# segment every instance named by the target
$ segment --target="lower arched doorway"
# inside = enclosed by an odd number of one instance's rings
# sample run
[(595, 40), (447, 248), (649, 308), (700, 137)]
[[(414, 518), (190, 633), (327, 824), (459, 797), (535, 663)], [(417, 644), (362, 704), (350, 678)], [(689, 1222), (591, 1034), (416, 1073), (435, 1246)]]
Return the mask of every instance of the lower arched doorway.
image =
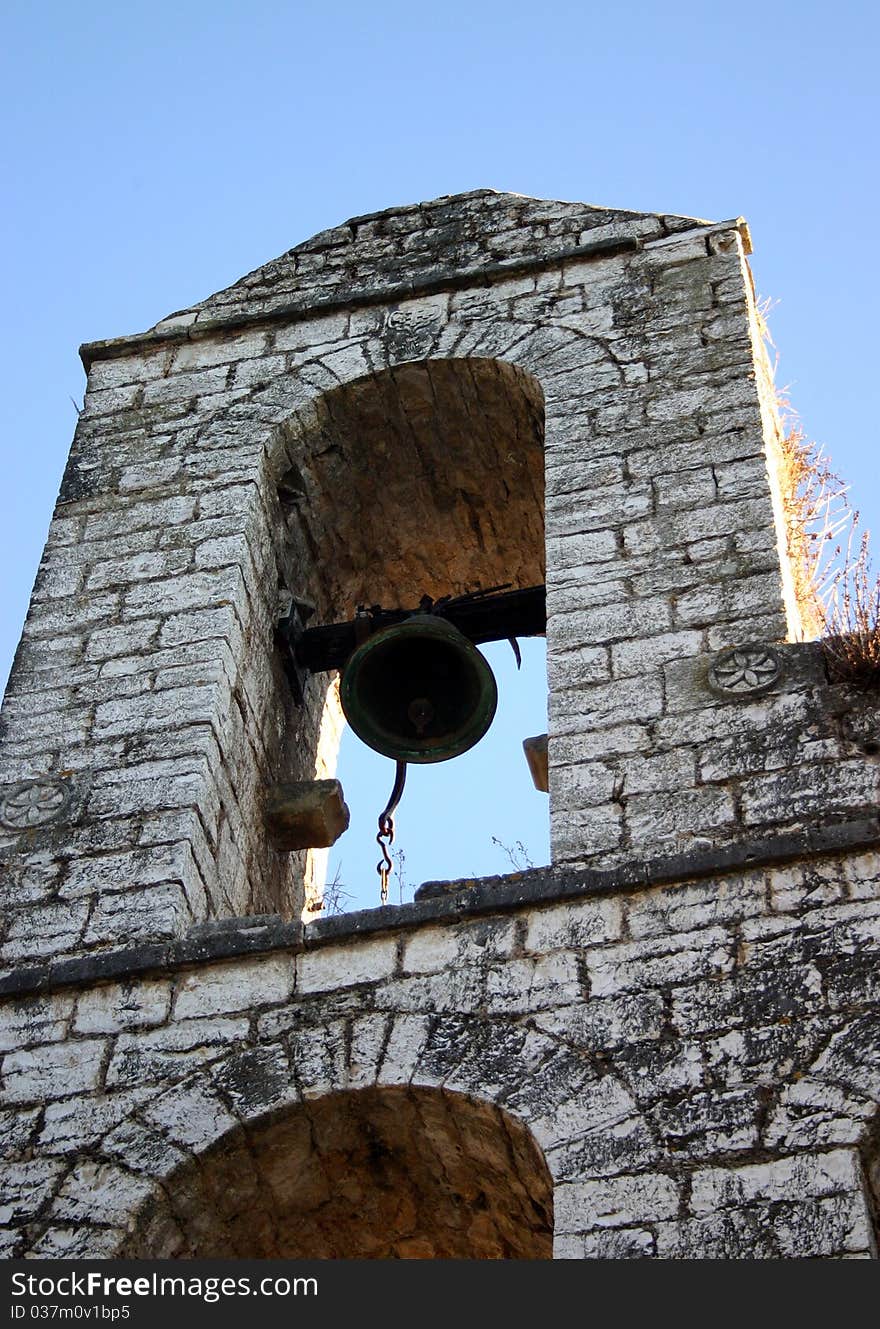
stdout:
[(404, 1086), (375, 1088), (328, 1095), (226, 1135), (194, 1164), (183, 1166), (165, 1182), (162, 1200), (145, 1213), (122, 1254), (130, 1258), (445, 1259), (552, 1259), (552, 1181), (542, 1153), (524, 1124), (490, 1104), (438, 1089)]

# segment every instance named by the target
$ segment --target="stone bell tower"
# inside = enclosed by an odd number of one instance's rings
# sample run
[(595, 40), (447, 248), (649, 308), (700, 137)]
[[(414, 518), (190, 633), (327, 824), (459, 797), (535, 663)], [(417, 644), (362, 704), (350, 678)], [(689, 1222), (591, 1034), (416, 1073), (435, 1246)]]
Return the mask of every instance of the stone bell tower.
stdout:
[[(8, 1255), (442, 1258), (869, 1257), (876, 1255), (878, 849), (876, 707), (870, 695), (828, 680), (820, 646), (804, 642), (786, 560), (776, 415), (747, 272), (748, 233), (742, 220), (715, 223), (479, 191), (355, 219), (314, 238), (149, 332), (83, 347), (89, 386), (2, 714), (0, 796), (3, 1247)], [(350, 620), (358, 603), (407, 606), (507, 584), (541, 593), (548, 651), (551, 868), (478, 882), (425, 885), (412, 905), (320, 918), (321, 828), (282, 845), (271, 812), (278, 788), (332, 779), (340, 721), (334, 673), (302, 664), (291, 681), (290, 611), (308, 603), (315, 627)]]

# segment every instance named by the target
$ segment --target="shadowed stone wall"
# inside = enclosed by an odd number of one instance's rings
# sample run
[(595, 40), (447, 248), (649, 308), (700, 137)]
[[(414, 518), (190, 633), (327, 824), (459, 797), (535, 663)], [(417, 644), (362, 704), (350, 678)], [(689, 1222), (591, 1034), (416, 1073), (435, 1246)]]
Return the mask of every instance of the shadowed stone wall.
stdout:
[[(775, 412), (747, 271), (745, 225), (617, 212), (481, 192), (359, 219), (319, 236), (147, 334), (83, 347), (89, 388), (0, 721), (0, 867), (2, 871), (4, 1238), (9, 1254), (343, 1253), (534, 1258), (556, 1257), (873, 1255), (874, 1181), (877, 720), (872, 698), (828, 683), (820, 650), (803, 642), (782, 549)], [(340, 724), (335, 683), (312, 677), (301, 709), (294, 706), (272, 635), (290, 596), (311, 598), (321, 622), (349, 618), (359, 600), (401, 603), (508, 582), (525, 587), (547, 579), (551, 869), (487, 882), (424, 885), (414, 906), (320, 920), (320, 853), (278, 854), (264, 830), (263, 806), (274, 783), (332, 775)], [(302, 1183), (278, 1170), (279, 1141), (299, 1141)], [(263, 1197), (248, 1249), (243, 1212)]]

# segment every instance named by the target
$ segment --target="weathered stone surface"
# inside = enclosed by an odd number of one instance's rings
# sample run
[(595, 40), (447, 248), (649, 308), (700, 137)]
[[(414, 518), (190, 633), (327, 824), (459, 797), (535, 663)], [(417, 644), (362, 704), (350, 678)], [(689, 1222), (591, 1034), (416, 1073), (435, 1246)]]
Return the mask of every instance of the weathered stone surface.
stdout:
[(339, 988), (364, 983), (373, 983), (386, 978), (395, 971), (397, 960), (397, 944), (394, 938), (369, 940), (355, 952), (349, 953), (326, 950), (298, 957), (296, 973), (296, 991), (301, 993), (334, 991)]
[[(2, 918), (0, 1251), (36, 1257), (549, 1258), (584, 1259), (874, 1258), (878, 1177), (880, 872), (874, 703), (828, 682), (819, 649), (803, 641), (778, 558), (775, 410), (751, 295), (743, 227), (478, 192), (363, 218), (322, 234), (140, 338), (89, 347), (90, 384), (0, 724), (0, 863)], [(551, 867), (478, 882), (427, 884), (412, 905), (320, 919), (320, 855), (347, 821), (332, 772), (342, 721), (335, 682), (314, 676), (295, 707), (274, 637), (280, 601), (310, 599), (320, 622), (347, 620), (359, 603), (405, 604), (505, 583), (547, 586)], [(309, 788), (278, 846), (279, 811), (264, 818), (267, 790)]]
[[(403, 947), (398, 978), (398, 937), (362, 937), (355, 927), (308, 954), (307, 979), (292, 998), (290, 956), (210, 960), (179, 982), (173, 1007), (161, 980), (147, 977), (79, 999), (87, 1029), (162, 1018), (161, 1027), (118, 1034), (105, 1091), (87, 1069), (107, 1061), (102, 1039), (43, 1043), (40, 1056), (7, 1054), (7, 1086), (40, 1069), (39, 1099), (50, 1099), (39, 1147), (48, 1163), (96, 1148), (137, 1177), (161, 1177), (188, 1196), (191, 1151), (202, 1157), (201, 1174), (217, 1193), (242, 1186), (235, 1162), (244, 1130), (263, 1140), (267, 1121), (287, 1122), (283, 1158), (304, 1101), (329, 1135), (296, 1184), (276, 1173), (271, 1202), (287, 1216), (264, 1227), (286, 1233), (284, 1251), (325, 1251), (284, 1206), (327, 1194), (324, 1168), (355, 1175), (359, 1134), (329, 1114), (375, 1085), (441, 1087), (459, 1131), (464, 1129), (456, 1095), (502, 1101), (542, 1147), (555, 1184), (557, 1258), (795, 1257), (869, 1255), (873, 1249), (861, 1167), (852, 1151), (870, 1118), (872, 1013), (848, 1023), (815, 992), (808, 1004), (768, 996), (781, 985), (794, 997), (803, 972), (809, 994), (817, 957), (859, 952), (878, 916), (870, 901), (818, 906), (812, 933), (823, 951), (804, 943), (802, 917), (761, 912), (773, 894), (754, 889), (762, 879), (816, 871), (790, 866), (748, 872), (721, 892), (712, 878), (675, 887), (633, 889), (622, 897), (562, 901), (516, 913), (416, 927)], [(28, 1181), (16, 1211), (36, 1250), (74, 1218), (81, 1225), (77, 1251), (102, 1251), (108, 1229), (156, 1253), (179, 1231), (138, 1218), (150, 1186), (104, 1187), (101, 1164), (87, 1188), (82, 1161), (53, 1201), (50, 1229), (31, 1217)], [(224, 1198), (190, 1232), (193, 1252), (223, 1231), (227, 1249), (277, 1253), (257, 1218), (247, 1245)], [(382, 1130), (413, 1132), (414, 1148), (449, 1150), (424, 1104), (406, 1128), (405, 1098)], [(823, 873), (861, 881), (876, 870), (876, 856), (867, 853), (858, 872), (853, 860), (824, 861)], [(479, 1135), (473, 1175), (501, 1167), (507, 1153)], [(37, 1038), (57, 1035), (42, 998), (31, 1026)], [(36, 1114), (27, 1106), (16, 1138), (27, 1148)], [(264, 1011), (257, 1025), (225, 1014), (238, 1006)], [(425, 1253), (438, 1252), (435, 1224), (420, 1230)], [(728, 932), (748, 925), (751, 941), (727, 945)], [(359, 1229), (345, 1228), (348, 1251), (364, 1249)], [(784, 1008), (783, 1022), (758, 1027), (756, 1021)], [(66, 1049), (54, 1080), (48, 1072), (56, 1049)], [(249, 1212), (270, 1200), (247, 1189)], [(477, 1241), (472, 1208), (466, 1205), (468, 1240)]]
[(207, 1017), (240, 1011), (249, 1011), (284, 1001), (291, 995), (294, 985), (294, 961), (292, 957), (280, 956), (253, 959), (244, 963), (230, 964), (206, 973), (195, 971), (185, 977), (178, 983), (174, 999), (174, 1016), (176, 1020)]
[(348, 827), (350, 818), (340, 783), (335, 779), (274, 786), (269, 794), (265, 814), (270, 836), (275, 847), (281, 851), (287, 851), (331, 846)]
[[(74, 449), (77, 473), (93, 476), (90, 493), (66, 494), (47, 552), (46, 579), (75, 565), (80, 590), (61, 623), (49, 600), (35, 601), (26, 643), (50, 652), (60, 629), (78, 650), (77, 694), (28, 715), (15, 708), (43, 663), (39, 653), (21, 657), (6, 706), (13, 752), (44, 755), (43, 776), (109, 753), (96, 775), (88, 815), (109, 821), (128, 847), (184, 806), (200, 811), (189, 833), (192, 860), (180, 870), (181, 899), (156, 912), (156, 935), (169, 936), (213, 912), (297, 912), (310, 866), (279, 860), (252, 808), (261, 788), (327, 768), (318, 741), (335, 742), (320, 687), (297, 717), (270, 657), (277, 584), (313, 595), (323, 617), (346, 617), (358, 600), (472, 589), (475, 582), (541, 582), (547, 548), (553, 736), (567, 741), (560, 765), (590, 762), (595, 725), (637, 728), (636, 747), (647, 751), (665, 702), (655, 683), (657, 663), (706, 648), (698, 629), (671, 634), (671, 596), (692, 587), (666, 578), (658, 595), (632, 575), (693, 566), (692, 550), (711, 533), (769, 524), (772, 515), (753, 461), (761, 443), (742, 425), (735, 447), (709, 453), (724, 469), (716, 482), (693, 423), (695, 409), (718, 417), (735, 399), (752, 401), (752, 431), (759, 417), (750, 376), (749, 332), (736, 229), (729, 250), (707, 244), (711, 226), (584, 207), (546, 204), (478, 191), (461, 199), (370, 219), (327, 248), (320, 237), (192, 313), (162, 321), (152, 343), (93, 349), (93, 380)], [(598, 811), (577, 822), (566, 799), (550, 801), (557, 857), (563, 861), (614, 861), (654, 835), (656, 818), (616, 802), (616, 770), (586, 776)], [(146, 776), (129, 741), (148, 731), (169, 743), (212, 728), (220, 750), (208, 763)], [(744, 545), (722, 571), (769, 614), (779, 600), (771, 568), (751, 564)], [(130, 901), (81, 931), (70, 923), (52, 949), (74, 951), (122, 940)], [(619, 434), (619, 420), (646, 396), (662, 429)], [(725, 384), (712, 383), (721, 331), (739, 355), (725, 361)], [(411, 282), (410, 299), (381, 304), (393, 272)], [(727, 818), (711, 815), (700, 831), (722, 840), (737, 832)], [(678, 753), (665, 774), (660, 751), (651, 789), (681, 778)], [(342, 274), (349, 310), (319, 307)], [(453, 296), (421, 290), (430, 254), (430, 281), (452, 282)], [(738, 605), (727, 597), (722, 622), (733, 633)], [(603, 693), (612, 669), (633, 688)], [(450, 219), (435, 227), (410, 224), (438, 210)], [(373, 456), (382, 457), (383, 487), (372, 484)], [(494, 271), (502, 252), (524, 271)], [(549, 480), (546, 521), (542, 513), (542, 460)], [(194, 660), (192, 647), (214, 642), (216, 652)], [(642, 556), (627, 536), (643, 523)], [(368, 298), (359, 306), (353, 262)], [(84, 881), (89, 854), (74, 863)], [(468, 265), (482, 273), (471, 290)]]

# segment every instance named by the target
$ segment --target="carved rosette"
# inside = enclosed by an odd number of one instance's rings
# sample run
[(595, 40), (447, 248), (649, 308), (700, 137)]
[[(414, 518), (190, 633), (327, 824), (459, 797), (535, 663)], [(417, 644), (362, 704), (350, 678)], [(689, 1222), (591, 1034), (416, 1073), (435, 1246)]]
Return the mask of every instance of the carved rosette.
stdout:
[(69, 799), (69, 787), (61, 781), (40, 780), (16, 786), (0, 800), (0, 824), (15, 830), (23, 830), (48, 824), (58, 819), (66, 807)]
[(782, 676), (782, 661), (779, 654), (771, 647), (755, 643), (726, 649), (716, 657), (708, 671), (708, 682), (711, 689), (719, 695), (730, 698), (751, 697), (769, 690)]

